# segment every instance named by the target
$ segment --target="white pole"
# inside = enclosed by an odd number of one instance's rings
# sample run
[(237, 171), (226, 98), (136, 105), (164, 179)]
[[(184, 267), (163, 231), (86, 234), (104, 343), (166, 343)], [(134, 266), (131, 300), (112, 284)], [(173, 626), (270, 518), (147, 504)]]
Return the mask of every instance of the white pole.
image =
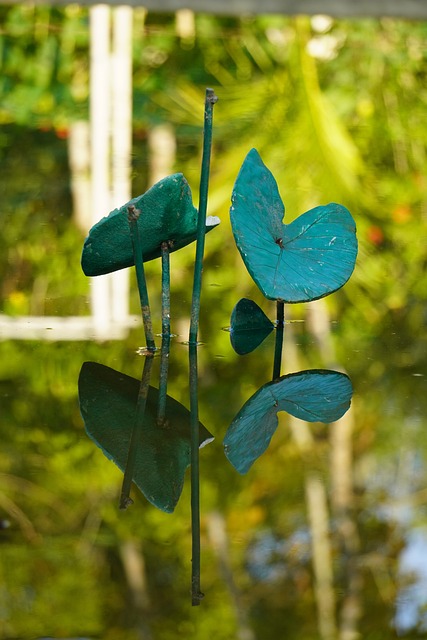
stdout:
[[(110, 85), (109, 81), (110, 71), (109, 49), (110, 45), (110, 8), (106, 5), (96, 5), (90, 8), (90, 128), (91, 148), (92, 190), (91, 204), (92, 208), (92, 225), (110, 211), (110, 178), (109, 174), (110, 164), (109, 132), (110, 122)], [(107, 338), (111, 322), (110, 303), (110, 275), (95, 277), (91, 283), (91, 304), (95, 335), (99, 338)]]
[[(131, 199), (131, 163), (132, 141), (132, 39), (133, 9), (128, 6), (117, 6), (113, 11), (113, 27), (112, 66), (110, 78), (111, 101), (112, 141), (112, 192), (111, 209), (119, 207)], [(126, 324), (129, 308), (129, 269), (124, 269), (112, 274), (112, 313), (115, 324)]]

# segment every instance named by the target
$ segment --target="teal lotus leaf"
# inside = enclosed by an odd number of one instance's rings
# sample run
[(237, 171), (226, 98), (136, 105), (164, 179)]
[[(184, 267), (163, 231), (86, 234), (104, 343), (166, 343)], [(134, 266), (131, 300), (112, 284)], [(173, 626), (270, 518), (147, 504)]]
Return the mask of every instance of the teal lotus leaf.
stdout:
[[(167, 177), (158, 182), (145, 193), (133, 199), (103, 218), (92, 227), (84, 244), (81, 262), (84, 273), (88, 276), (97, 276), (132, 266), (134, 262), (132, 243), (130, 234), (127, 214), (129, 205), (133, 205), (140, 213), (137, 223), (141, 240), (144, 262), (157, 258), (161, 255), (161, 244), (166, 241), (170, 243), (170, 251), (175, 251), (196, 240), (198, 211), (193, 205), (190, 187), (182, 174), (178, 173)], [(206, 223), (206, 232), (219, 224), (219, 218), (208, 217)]]
[(241, 298), (232, 310), (230, 328), (230, 338), (233, 349), (240, 355), (248, 354), (258, 347), (274, 328), (273, 324), (258, 305), (253, 301), (246, 298)]
[(226, 456), (239, 473), (244, 474), (268, 447), (271, 439), (278, 426), (277, 412), (284, 411), (299, 419), (310, 422), (334, 422), (344, 415), (351, 405), (352, 387), (350, 379), (343, 373), (326, 370), (310, 370), (286, 375), (264, 385), (248, 400), (233, 420), (227, 431), (224, 441), (224, 448)]
[[(182, 491), (185, 472), (190, 464), (191, 437), (190, 432), (190, 411), (168, 395), (166, 403), (165, 422), (160, 427), (157, 421), (157, 411), (159, 395), (158, 389), (150, 386), (148, 393), (143, 425), (139, 432), (133, 480), (148, 501), (161, 510), (170, 513), (174, 510)], [(111, 460), (124, 472), (126, 466), (132, 433), (136, 420), (136, 409), (140, 385), (140, 381), (100, 364), (92, 362), (85, 362), (82, 367), (78, 382), (80, 410), (87, 434), (103, 452), (106, 457)], [(213, 436), (199, 422), (200, 436), (200, 447), (213, 440)]]
[(321, 298), (341, 288), (349, 278), (354, 269), (358, 249), (355, 223), (349, 211), (343, 206), (333, 203), (311, 209), (288, 224), (283, 223), (285, 209), (274, 177), (264, 164), (256, 150), (252, 148), (244, 161), (234, 186), (230, 216), (234, 237), (243, 260), (252, 278), (267, 298), (292, 303), (305, 302)]

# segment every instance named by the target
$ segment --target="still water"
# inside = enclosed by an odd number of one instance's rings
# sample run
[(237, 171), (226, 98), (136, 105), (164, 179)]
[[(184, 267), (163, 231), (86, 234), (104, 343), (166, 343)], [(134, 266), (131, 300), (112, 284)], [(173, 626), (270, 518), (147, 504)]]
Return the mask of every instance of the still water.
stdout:
[[(199, 607), (191, 607), (191, 522), (189, 470), (185, 474), (178, 503), (160, 511), (133, 484), (130, 495), (133, 502), (126, 510), (118, 509), (124, 476), (111, 459), (125, 467), (127, 450), (115, 455), (101, 438), (117, 426), (119, 449), (130, 435), (138, 392), (146, 358), (137, 351), (145, 343), (141, 326), (121, 342), (69, 342), (3, 341), (0, 345), (2, 366), (1, 537), (1, 638), (64, 637), (107, 638), (204, 638), (213, 633), (219, 638), (359, 638), (424, 637), (427, 632), (427, 531), (423, 523), (426, 495), (422, 398), (425, 394), (425, 371), (377, 361), (374, 354), (339, 347), (340, 323), (329, 319), (327, 306), (319, 301), (297, 309), (287, 308), (281, 375), (311, 369), (345, 370), (355, 388), (349, 411), (334, 424), (309, 423), (282, 411), (269, 447), (242, 476), (224, 455), (223, 439), (230, 424), (249, 398), (271, 380), (276, 337), (274, 330), (252, 354), (240, 356), (233, 351), (226, 328), (231, 310), (222, 308), (221, 276), (217, 273), (215, 286), (207, 285), (208, 296), (221, 321), (213, 328), (210, 313), (202, 313), (198, 359), (199, 415), (208, 444), (200, 449), (201, 554), (201, 588), (205, 595)], [(189, 432), (189, 360), (186, 333), (173, 337), (167, 361), (167, 394), (173, 413), (181, 412), (182, 430)], [(160, 474), (158, 482), (181, 483), (166, 459), (179, 445), (155, 443), (145, 431), (139, 464), (137, 485), (152, 488), (143, 470)], [(158, 403), (162, 357), (152, 359), (150, 391), (155, 412)], [(178, 472), (184, 474), (188, 451), (184, 445)], [(265, 312), (274, 320), (275, 307), (264, 305)], [(399, 345), (398, 335), (390, 336), (390, 349)], [(414, 340), (413, 349), (423, 349), (422, 336)], [(265, 429), (265, 416), (258, 417), (258, 431)]]

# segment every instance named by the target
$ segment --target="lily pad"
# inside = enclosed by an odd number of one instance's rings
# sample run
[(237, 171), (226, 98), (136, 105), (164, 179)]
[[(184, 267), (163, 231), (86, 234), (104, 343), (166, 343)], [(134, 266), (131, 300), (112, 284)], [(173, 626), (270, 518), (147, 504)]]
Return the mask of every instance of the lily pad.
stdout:
[[(133, 199), (103, 218), (92, 227), (84, 244), (81, 262), (84, 273), (88, 276), (97, 276), (132, 266), (134, 262), (132, 245), (127, 216), (128, 208), (131, 204), (142, 213), (137, 222), (141, 240), (144, 262), (157, 258), (161, 255), (161, 244), (167, 241), (171, 242), (170, 251), (175, 251), (196, 240), (198, 211), (193, 205), (190, 187), (182, 174), (178, 173), (163, 179), (150, 188), (147, 192)], [(219, 218), (208, 217), (206, 223), (206, 232), (219, 225)]]
[[(164, 422), (159, 426), (157, 422), (157, 412), (159, 396), (159, 390), (150, 386), (149, 389), (143, 423), (137, 445), (136, 460), (133, 480), (149, 502), (161, 510), (170, 513), (174, 510), (182, 491), (185, 472), (190, 464), (191, 437), (190, 432), (190, 412), (181, 404), (167, 395)], [(136, 418), (136, 409), (140, 385), (140, 381), (100, 364), (86, 361), (82, 366), (79, 378), (79, 403), (87, 434), (103, 452), (106, 457), (111, 460), (124, 472), (126, 466), (131, 438)], [(213, 440), (212, 436), (200, 422), (200, 447)]]
[(240, 355), (244, 355), (249, 353), (256, 349), (271, 332), (274, 328), (273, 324), (258, 305), (253, 301), (247, 298), (243, 298), (237, 302), (231, 313), (230, 339), (233, 349)]
[(223, 444), (226, 456), (239, 473), (243, 474), (247, 472), (257, 458), (267, 449), (271, 439), (278, 426), (277, 411), (284, 411), (302, 420), (310, 422), (334, 422), (344, 415), (351, 405), (352, 387), (350, 379), (343, 373), (326, 370), (310, 370), (286, 375), (264, 385), (248, 400), (233, 420), (227, 431)]
[(264, 164), (258, 152), (252, 148), (244, 161), (234, 186), (230, 216), (235, 241), (250, 275), (267, 298), (292, 303), (305, 302), (321, 298), (342, 287), (353, 272), (357, 254), (357, 244), (355, 223), (349, 211), (341, 205), (333, 203), (315, 208), (301, 215), (288, 225), (283, 223), (285, 209), (274, 177)]

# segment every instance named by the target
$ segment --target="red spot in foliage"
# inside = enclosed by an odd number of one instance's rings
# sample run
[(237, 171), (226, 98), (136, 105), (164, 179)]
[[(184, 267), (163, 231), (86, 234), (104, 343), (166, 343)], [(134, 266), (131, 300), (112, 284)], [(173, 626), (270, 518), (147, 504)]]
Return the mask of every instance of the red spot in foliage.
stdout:
[(384, 234), (381, 228), (375, 225), (372, 225), (368, 228), (367, 233), (367, 239), (373, 244), (377, 246), (382, 244), (384, 240)]
[(56, 129), (56, 136), (61, 139), (67, 139), (69, 135), (69, 133), (68, 129), (64, 127), (65, 128), (60, 128)]

